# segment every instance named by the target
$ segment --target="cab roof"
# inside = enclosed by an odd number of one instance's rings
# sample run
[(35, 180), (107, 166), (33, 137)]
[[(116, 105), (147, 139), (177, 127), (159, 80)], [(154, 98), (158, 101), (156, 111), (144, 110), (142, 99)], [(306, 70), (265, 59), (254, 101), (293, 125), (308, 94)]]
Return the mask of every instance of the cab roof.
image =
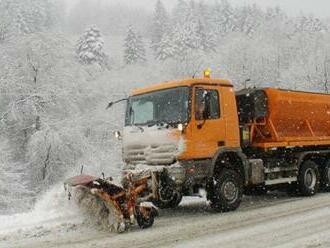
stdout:
[(156, 91), (172, 88), (186, 86), (192, 86), (197, 84), (212, 85), (219, 85), (229, 87), (233, 87), (233, 86), (230, 80), (222, 79), (201, 78), (197, 78), (193, 79), (188, 79), (178, 80), (168, 81), (156, 84), (152, 84), (152, 85), (140, 88), (134, 89), (132, 91), (130, 95), (132, 96), (139, 95)]

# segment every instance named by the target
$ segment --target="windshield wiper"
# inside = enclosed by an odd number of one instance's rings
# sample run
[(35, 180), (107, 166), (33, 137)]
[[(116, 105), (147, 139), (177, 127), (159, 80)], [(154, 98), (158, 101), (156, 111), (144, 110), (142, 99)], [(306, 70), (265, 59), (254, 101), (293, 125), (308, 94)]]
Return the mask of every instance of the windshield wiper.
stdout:
[(133, 124), (133, 127), (135, 127), (141, 130), (142, 134), (144, 131), (143, 127), (139, 126)]
[(151, 121), (148, 121), (144, 124), (147, 125), (149, 127), (155, 126), (157, 123), (157, 121), (153, 120), (149, 120)]
[(146, 125), (149, 127), (156, 126), (154, 125), (159, 126), (167, 128), (171, 125), (169, 123), (163, 120), (154, 120), (146, 122)]
[(159, 126), (163, 126), (166, 127), (164, 126), (169, 127), (170, 125), (171, 124), (167, 122), (162, 120), (163, 121), (160, 121), (156, 124)]

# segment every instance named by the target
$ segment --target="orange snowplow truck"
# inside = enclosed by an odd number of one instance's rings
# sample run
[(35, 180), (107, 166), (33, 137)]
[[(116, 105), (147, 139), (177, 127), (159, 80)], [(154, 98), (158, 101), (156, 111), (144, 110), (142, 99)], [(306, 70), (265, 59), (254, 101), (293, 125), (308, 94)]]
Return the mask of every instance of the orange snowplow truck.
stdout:
[(236, 92), (230, 81), (222, 79), (212, 79), (207, 71), (202, 78), (166, 82), (139, 89), (133, 90), (127, 102), (125, 126), (122, 136), (123, 146), (124, 171), (150, 170), (159, 172), (157, 183), (157, 193), (153, 202), (161, 208), (174, 207), (179, 204), (183, 196), (199, 195), (200, 189), (205, 189), (209, 201), (214, 209), (221, 211), (230, 211), (239, 207), (243, 194), (253, 189), (275, 188), (291, 184), (302, 196), (310, 196), (316, 194), (321, 187), (328, 189), (330, 182), (330, 95), (268, 88), (256, 89), (246, 89)]

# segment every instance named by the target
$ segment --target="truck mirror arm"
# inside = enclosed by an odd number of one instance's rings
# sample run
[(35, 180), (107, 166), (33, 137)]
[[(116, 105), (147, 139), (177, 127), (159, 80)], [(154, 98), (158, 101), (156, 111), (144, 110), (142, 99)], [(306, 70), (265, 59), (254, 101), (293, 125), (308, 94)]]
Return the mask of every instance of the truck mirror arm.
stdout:
[(106, 108), (107, 109), (111, 108), (112, 106), (118, 103), (123, 101), (127, 101), (129, 99), (127, 98), (122, 98), (124, 99), (120, 99), (116, 101), (110, 102), (108, 104)]

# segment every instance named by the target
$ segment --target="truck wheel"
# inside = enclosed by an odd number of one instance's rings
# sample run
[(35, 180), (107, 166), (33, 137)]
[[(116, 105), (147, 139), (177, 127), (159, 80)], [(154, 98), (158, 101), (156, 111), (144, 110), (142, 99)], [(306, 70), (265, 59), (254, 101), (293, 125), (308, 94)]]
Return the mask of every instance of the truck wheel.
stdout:
[(310, 196), (315, 195), (318, 191), (320, 183), (320, 176), (317, 164), (310, 160), (306, 160), (301, 166), (298, 178), (298, 188), (301, 195), (306, 196)]
[(326, 163), (325, 167), (323, 169), (322, 167), (321, 184), (323, 189), (327, 191), (330, 191), (330, 161), (329, 159)]
[(154, 209), (151, 209), (149, 215), (148, 213), (148, 217), (145, 217), (142, 212), (138, 209), (136, 211), (136, 219), (138, 224), (141, 229), (145, 229), (151, 227), (153, 225), (156, 214)]
[(231, 169), (227, 169), (225, 168), (215, 179), (214, 189), (210, 198), (211, 202), (211, 207), (216, 210), (225, 212), (234, 210), (238, 208), (241, 202), (243, 191), (243, 185), (241, 177), (237, 172)]
[(174, 208), (176, 208), (180, 203), (183, 197), (182, 196), (180, 193), (176, 193), (171, 200), (167, 201), (158, 200), (154, 200), (153, 203), (156, 206), (161, 209)]

